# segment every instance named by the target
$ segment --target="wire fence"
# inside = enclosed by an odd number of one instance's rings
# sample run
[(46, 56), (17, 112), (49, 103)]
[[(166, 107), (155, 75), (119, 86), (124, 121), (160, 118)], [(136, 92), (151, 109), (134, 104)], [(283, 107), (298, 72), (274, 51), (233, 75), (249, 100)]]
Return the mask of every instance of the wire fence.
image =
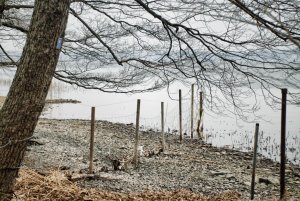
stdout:
[[(241, 130), (236, 128), (236, 125), (226, 122), (210, 118), (208, 123), (205, 115), (202, 119), (204, 127), (203, 133), (205, 143), (212, 144), (216, 146), (222, 146), (243, 151), (253, 151), (253, 140), (254, 128), (250, 130)], [(135, 109), (136, 98), (123, 101), (119, 101), (103, 104), (91, 105), (84, 103), (73, 104), (77, 107), (85, 108), (87, 120), (90, 118), (90, 107), (96, 107), (96, 119), (129, 124), (135, 124), (136, 113)], [(152, 99), (141, 99), (140, 129), (145, 131), (146, 130), (161, 131), (161, 118), (160, 103), (162, 102)], [(200, 115), (199, 111), (200, 109), (199, 96), (195, 96), (195, 100), (193, 105), (194, 109), (194, 116), (191, 117), (191, 91), (187, 91), (182, 97), (182, 132), (185, 138), (191, 138), (192, 129), (195, 133)], [(258, 147), (258, 153), (274, 160), (279, 160), (279, 138), (274, 137), (271, 133), (263, 131), (260, 131)], [(165, 132), (168, 134), (179, 135), (179, 99), (174, 99), (171, 104), (166, 102), (164, 121)], [(300, 163), (300, 140), (298, 136), (288, 132), (286, 137), (287, 141), (287, 156), (288, 160), (294, 163)], [(12, 141), (7, 141), (7, 143), (0, 146), (2, 148), (14, 142)], [(191, 128), (192, 117), (194, 123), (193, 128)], [(146, 108), (143, 108), (143, 103), (147, 103)], [(131, 110), (128, 110), (129, 103), (131, 106)], [(197, 139), (197, 134), (193, 136)]]

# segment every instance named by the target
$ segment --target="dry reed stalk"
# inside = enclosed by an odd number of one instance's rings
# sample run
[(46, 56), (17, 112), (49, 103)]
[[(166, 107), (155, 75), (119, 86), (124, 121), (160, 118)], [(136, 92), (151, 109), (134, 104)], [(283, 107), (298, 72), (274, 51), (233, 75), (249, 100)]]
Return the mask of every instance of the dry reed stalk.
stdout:
[(46, 175), (43, 175), (33, 170), (26, 168), (22, 168), (20, 171), (20, 176), (17, 180), (16, 189), (15, 193), (17, 197), (12, 200), (15, 201), (109, 201), (113, 200), (130, 201), (142, 201), (147, 200), (151, 201), (158, 200), (167, 201), (171, 200), (173, 201), (177, 200), (194, 201), (238, 201), (242, 199), (239, 193), (230, 191), (222, 193), (219, 197), (215, 197), (203, 196), (203, 195), (194, 193), (189, 190), (166, 191), (152, 192), (144, 192), (125, 194), (115, 192), (97, 191), (94, 189), (86, 189), (79, 187), (76, 183), (69, 181), (65, 175), (57, 170), (51, 171)]

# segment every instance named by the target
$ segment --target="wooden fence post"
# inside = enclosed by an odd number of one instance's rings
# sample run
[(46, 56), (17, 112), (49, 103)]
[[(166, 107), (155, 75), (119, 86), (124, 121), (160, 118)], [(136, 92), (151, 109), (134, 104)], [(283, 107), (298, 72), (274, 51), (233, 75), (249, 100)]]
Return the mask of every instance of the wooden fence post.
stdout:
[(134, 156), (133, 160), (134, 164), (135, 169), (136, 168), (138, 164), (139, 158), (138, 154), (139, 138), (139, 127), (140, 111), (140, 99), (137, 100), (137, 104), (136, 121), (136, 132), (135, 139)]
[(182, 137), (183, 139), (182, 132), (182, 99), (181, 88), (179, 91), (179, 131), (180, 137), (179, 135), (180, 144), (182, 141)]
[(191, 139), (193, 139), (193, 130), (194, 126), (193, 123), (194, 125), (193, 119), (194, 121), (194, 84), (192, 84), (191, 89)]
[(202, 134), (203, 136), (203, 92), (200, 92), (199, 105), (199, 118), (198, 122), (197, 127), (198, 138), (201, 139), (203, 138)]
[(90, 143), (90, 147), (89, 164), (89, 174), (92, 174), (93, 172), (93, 162), (94, 146), (94, 139), (95, 123), (95, 107), (92, 107), (91, 110), (91, 128)]
[(280, 153), (281, 157), (280, 164), (280, 198), (281, 200), (284, 196), (285, 192), (285, 169), (286, 157), (285, 153), (286, 147), (286, 109), (287, 91), (287, 89), (282, 89), (282, 102), (281, 121), (281, 138)]
[(161, 126), (162, 140), (162, 149), (164, 152), (165, 148), (165, 141), (164, 126), (164, 102), (161, 102)]
[(255, 179), (256, 163), (257, 150), (258, 138), (259, 129), (259, 125), (257, 122), (255, 129), (254, 144), (253, 159), (252, 172), (251, 189), (251, 198), (249, 199), (253, 200), (254, 199), (254, 195)]

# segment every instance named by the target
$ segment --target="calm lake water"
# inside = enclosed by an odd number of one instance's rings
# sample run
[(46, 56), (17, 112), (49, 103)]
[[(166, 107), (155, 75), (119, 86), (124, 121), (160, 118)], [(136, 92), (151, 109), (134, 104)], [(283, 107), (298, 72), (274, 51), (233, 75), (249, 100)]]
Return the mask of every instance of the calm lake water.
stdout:
[[(82, 101), (78, 104), (54, 104), (46, 106), (45, 110), (42, 115), (43, 118), (66, 119), (90, 119), (91, 107), (96, 106), (96, 120), (106, 120), (114, 122), (129, 123), (135, 123), (136, 113), (136, 103), (137, 99), (141, 99), (141, 117), (140, 124), (143, 129), (155, 129), (160, 130), (160, 105), (163, 100), (165, 107), (165, 125), (166, 130), (171, 132), (178, 129), (179, 120), (178, 113), (178, 86), (175, 85), (168, 96), (167, 90), (162, 90), (155, 92), (129, 95), (121, 94), (104, 93), (96, 90), (86, 90), (65, 84), (59, 81), (54, 80), (48, 95), (48, 99), (72, 99)], [(244, 122), (233, 115), (229, 116), (217, 115), (204, 108), (204, 133), (206, 142), (211, 143), (215, 146), (224, 146), (243, 151), (251, 151), (253, 146), (253, 138), (255, 127), (255, 122), (251, 123)], [(264, 118), (257, 121), (260, 125), (258, 153), (267, 157), (279, 161), (280, 157), (280, 122), (281, 110), (271, 110), (273, 109), (263, 104), (257, 114)], [(287, 157), (289, 161), (300, 166), (300, 107), (295, 105), (287, 105)], [(186, 87), (181, 86), (183, 97), (182, 108), (183, 106), (183, 132), (190, 136), (190, 116), (191, 110), (190, 89)], [(0, 72), (0, 96), (6, 96), (12, 79), (13, 73), (8, 71)], [(195, 92), (195, 117), (194, 124), (196, 124), (198, 116), (198, 98)], [(282, 93), (279, 89), (278, 94)]]

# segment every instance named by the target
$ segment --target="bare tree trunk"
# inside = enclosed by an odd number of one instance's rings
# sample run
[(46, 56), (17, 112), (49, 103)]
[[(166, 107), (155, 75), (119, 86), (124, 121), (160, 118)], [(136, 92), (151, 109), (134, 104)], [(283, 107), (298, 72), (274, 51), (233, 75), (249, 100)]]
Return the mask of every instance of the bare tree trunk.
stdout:
[(23, 159), (28, 140), (32, 135), (45, 103), (46, 96), (56, 67), (60, 52), (60, 42), (63, 37), (67, 21), (70, 4), (70, 0), (35, 0), (35, 7), (32, 18), (29, 32), (27, 36), (26, 44), (11, 87), (5, 102), (0, 112), (0, 201), (12, 200), (15, 181)]

